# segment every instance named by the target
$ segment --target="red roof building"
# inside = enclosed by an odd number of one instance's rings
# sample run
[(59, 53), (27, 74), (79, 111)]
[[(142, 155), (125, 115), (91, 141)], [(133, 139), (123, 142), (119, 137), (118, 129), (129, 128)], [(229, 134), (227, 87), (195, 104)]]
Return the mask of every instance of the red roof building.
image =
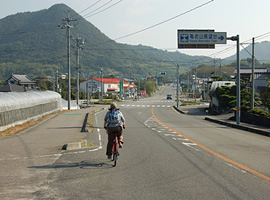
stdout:
[[(87, 81), (80, 82), (80, 90), (86, 92), (87, 88), (87, 83), (88, 81), (88, 92), (93, 93), (97, 93), (95, 92), (101, 91), (101, 84), (103, 84), (104, 93), (116, 93), (120, 92), (120, 79), (116, 78), (102, 78), (104, 79), (98, 78), (92, 78)], [(127, 81), (123, 81), (124, 93), (129, 93), (132, 88), (136, 88), (135, 89), (138, 87), (134, 84), (129, 84), (129, 82)], [(102, 81), (103, 79), (103, 83)]]

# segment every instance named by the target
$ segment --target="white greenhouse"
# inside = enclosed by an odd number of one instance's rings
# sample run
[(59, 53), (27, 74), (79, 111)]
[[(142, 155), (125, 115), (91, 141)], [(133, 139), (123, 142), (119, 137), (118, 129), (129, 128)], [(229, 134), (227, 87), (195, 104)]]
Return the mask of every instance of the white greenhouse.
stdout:
[(10, 127), (20, 124), (24, 123), (33, 119), (35, 120), (47, 114), (62, 110), (62, 102), (60, 94), (52, 91), (30, 91), (26, 92), (0, 92), (0, 132)]

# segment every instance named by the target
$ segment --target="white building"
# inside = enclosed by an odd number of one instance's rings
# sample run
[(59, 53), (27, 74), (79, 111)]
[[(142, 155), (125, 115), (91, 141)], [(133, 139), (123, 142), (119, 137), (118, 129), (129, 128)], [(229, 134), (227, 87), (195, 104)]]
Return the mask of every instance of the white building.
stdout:
[[(92, 78), (87, 81), (84, 81), (80, 83), (80, 90), (84, 92), (87, 92), (87, 82), (88, 84), (88, 92), (91, 93), (95, 93), (101, 91), (102, 85), (104, 94), (117, 93), (121, 92), (120, 91), (120, 79), (114, 78), (102, 78), (104, 79), (98, 78)], [(137, 91), (137, 86), (126, 81), (123, 81), (124, 94), (125, 93), (130, 93), (131, 89), (133, 90), (136, 89)], [(102, 81), (103, 79), (103, 83)], [(133, 88), (135, 89), (132, 89)]]

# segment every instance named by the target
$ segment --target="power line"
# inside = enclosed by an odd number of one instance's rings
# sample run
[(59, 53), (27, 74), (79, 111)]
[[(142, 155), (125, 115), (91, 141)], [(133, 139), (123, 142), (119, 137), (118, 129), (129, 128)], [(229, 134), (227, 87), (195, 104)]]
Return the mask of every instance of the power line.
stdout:
[(79, 15), (89, 9), (93, 7), (101, 1), (102, 0), (98, 0), (98, 1), (86, 8), (78, 13), (71, 18), (73, 18), (78, 15)]
[(92, 11), (87, 14), (86, 14), (81, 17), (86, 18), (87, 18), (87, 16), (97, 11), (105, 6), (111, 2), (113, 1), (111, 0), (110, 0), (106, 3), (105, 3), (99, 7)]
[(173, 20), (184, 15), (196, 10), (214, 1), (215, 0), (211, 0), (207, 2), (202, 4), (187, 11), (177, 15), (173, 17), (158, 23), (143, 29), (126, 35), (112, 40), (113, 39), (100, 43), (94, 44), (94, 46), (98, 46), (103, 44), (106, 43), (118, 40), (132, 36), (140, 33), (153, 28), (155, 27), (163, 24)]
[(84, 17), (87, 18), (88, 18), (96, 15), (107, 10), (112, 7), (116, 5), (122, 1), (123, 0), (119, 0), (119, 1), (104, 9), (91, 15)]
[(200, 5), (185, 12), (180, 14), (168, 19), (153, 25), (143, 29), (127, 35), (114, 39), (115, 40), (119, 40), (124, 38), (129, 37), (136, 34), (140, 33), (153, 28), (160, 25), (168, 22), (182, 16), (198, 9), (204, 6), (205, 6), (210, 3), (214, 1), (215, 0), (211, 0), (207, 2)]

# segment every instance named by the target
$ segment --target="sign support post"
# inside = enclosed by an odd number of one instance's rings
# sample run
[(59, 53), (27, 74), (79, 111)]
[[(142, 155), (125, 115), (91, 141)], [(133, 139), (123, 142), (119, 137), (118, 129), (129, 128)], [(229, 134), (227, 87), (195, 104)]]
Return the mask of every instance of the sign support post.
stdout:
[(241, 104), (241, 87), (240, 70), (240, 38), (238, 34), (237, 36), (234, 36), (226, 39), (229, 40), (236, 41), (237, 43), (237, 77), (236, 75), (237, 81), (237, 89), (236, 93), (237, 91), (236, 98), (237, 102), (236, 109), (236, 122), (238, 126), (240, 123)]
[(237, 100), (236, 111), (236, 122), (238, 126), (240, 124), (241, 98), (241, 93), (240, 72), (240, 42), (239, 35), (228, 38), (227, 37), (227, 33), (225, 32), (216, 32), (213, 30), (178, 30), (178, 48), (183, 49), (200, 49), (215, 48), (215, 44), (226, 44), (227, 40), (237, 41), (237, 92), (236, 96)]

